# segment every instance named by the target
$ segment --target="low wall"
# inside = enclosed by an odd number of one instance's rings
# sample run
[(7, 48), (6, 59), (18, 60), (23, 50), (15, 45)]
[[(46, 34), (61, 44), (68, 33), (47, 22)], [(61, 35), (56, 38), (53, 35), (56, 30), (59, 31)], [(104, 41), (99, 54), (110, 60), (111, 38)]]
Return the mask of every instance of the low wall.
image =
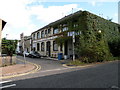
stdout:
[[(6, 66), (11, 65), (10, 61), (11, 57), (9, 56), (2, 56), (4, 57), (0, 57), (0, 68), (2, 66)], [(12, 59), (12, 64), (15, 64), (16, 62), (16, 56), (13, 56)]]

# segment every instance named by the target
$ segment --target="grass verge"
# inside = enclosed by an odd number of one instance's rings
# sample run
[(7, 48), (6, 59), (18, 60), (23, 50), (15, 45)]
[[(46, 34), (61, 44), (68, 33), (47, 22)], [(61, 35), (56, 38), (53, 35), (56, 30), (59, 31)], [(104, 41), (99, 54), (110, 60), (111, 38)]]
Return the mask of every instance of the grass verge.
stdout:
[(65, 64), (68, 66), (78, 66), (83, 65), (87, 65), (89, 63), (85, 63), (78, 60), (74, 60), (76, 61), (71, 61)]

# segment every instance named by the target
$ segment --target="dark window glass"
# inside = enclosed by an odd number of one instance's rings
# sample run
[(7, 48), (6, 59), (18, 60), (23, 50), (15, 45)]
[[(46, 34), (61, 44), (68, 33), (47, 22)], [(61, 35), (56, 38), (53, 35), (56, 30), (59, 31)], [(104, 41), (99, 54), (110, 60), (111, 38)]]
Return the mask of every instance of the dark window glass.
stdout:
[(40, 46), (38, 42), (37, 44), (37, 51), (41, 50), (40, 49)]
[(61, 43), (60, 46), (60, 51), (62, 51), (62, 47), (63, 48)]
[(120, 32), (120, 27), (118, 27), (118, 31)]
[(47, 30), (45, 30), (45, 34), (47, 34)]
[(48, 30), (48, 34), (50, 34), (51, 30), (49, 28)]

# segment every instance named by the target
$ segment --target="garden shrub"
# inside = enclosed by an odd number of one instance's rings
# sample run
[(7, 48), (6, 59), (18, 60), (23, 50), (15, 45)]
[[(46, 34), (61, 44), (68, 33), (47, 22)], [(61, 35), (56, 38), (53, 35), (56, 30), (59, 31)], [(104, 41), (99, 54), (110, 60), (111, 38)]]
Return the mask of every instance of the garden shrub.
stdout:
[(111, 42), (108, 42), (109, 47), (110, 49), (111, 54), (112, 53), (114, 57), (120, 57), (120, 40), (116, 41), (115, 40)]

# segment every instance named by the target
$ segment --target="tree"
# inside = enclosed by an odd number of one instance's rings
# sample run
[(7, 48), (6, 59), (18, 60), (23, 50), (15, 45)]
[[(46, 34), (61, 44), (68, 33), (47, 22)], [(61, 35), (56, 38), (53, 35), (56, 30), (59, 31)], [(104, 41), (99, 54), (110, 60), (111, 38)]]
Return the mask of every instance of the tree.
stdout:
[(8, 54), (6, 55), (11, 57), (10, 60), (10, 64), (12, 64), (12, 57), (14, 53), (15, 55), (16, 46), (17, 48), (17, 42), (19, 41), (15, 40), (8, 40), (4, 38), (2, 40), (2, 53), (6, 54)]

